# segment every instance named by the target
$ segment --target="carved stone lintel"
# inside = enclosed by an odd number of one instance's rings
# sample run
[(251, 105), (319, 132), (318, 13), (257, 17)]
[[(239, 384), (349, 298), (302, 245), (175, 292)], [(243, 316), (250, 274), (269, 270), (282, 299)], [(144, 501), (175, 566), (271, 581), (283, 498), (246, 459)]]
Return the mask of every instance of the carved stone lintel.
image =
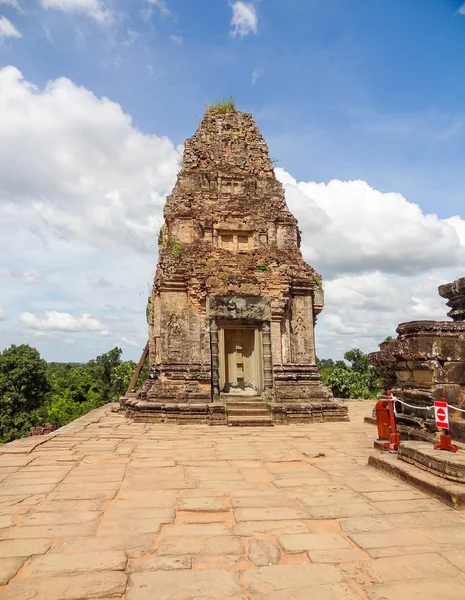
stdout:
[(271, 313), (270, 300), (260, 296), (240, 296), (233, 295), (229, 296), (211, 296), (208, 301), (207, 315), (211, 318), (264, 321), (269, 321), (271, 318)]

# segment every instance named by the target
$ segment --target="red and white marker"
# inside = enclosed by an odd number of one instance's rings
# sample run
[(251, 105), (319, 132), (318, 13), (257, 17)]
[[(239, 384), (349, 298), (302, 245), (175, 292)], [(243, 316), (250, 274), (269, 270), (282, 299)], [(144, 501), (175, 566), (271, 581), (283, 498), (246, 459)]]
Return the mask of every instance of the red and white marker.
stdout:
[(434, 406), (436, 426), (438, 428), (445, 429), (445, 430), (449, 429), (449, 421), (448, 406), (446, 401), (435, 401)]

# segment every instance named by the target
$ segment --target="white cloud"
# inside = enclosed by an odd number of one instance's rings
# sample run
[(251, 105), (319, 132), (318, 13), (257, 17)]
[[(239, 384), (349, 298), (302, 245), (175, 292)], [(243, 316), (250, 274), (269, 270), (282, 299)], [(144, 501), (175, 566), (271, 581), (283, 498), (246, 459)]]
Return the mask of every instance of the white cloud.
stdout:
[[(158, 231), (161, 224), (164, 199), (174, 185), (178, 168), (179, 151), (169, 139), (140, 133), (118, 104), (94, 94), (64, 78), (50, 82), (42, 89), (25, 80), (15, 67), (0, 68), (0, 182), (0, 257), (9, 261), (0, 271), (0, 275), (11, 280), (12, 284), (0, 284), (0, 305), (12, 317), (5, 323), (1, 338), (2, 344), (29, 343), (27, 329), (18, 325), (20, 312), (41, 315), (52, 306), (57, 311), (71, 315), (98, 314), (106, 319), (112, 316), (125, 317), (111, 328), (117, 338), (127, 337), (143, 347), (147, 334), (145, 307), (156, 265)], [(82, 328), (78, 341), (66, 351), (68, 360), (89, 360), (89, 352), (102, 353), (112, 347), (114, 340), (110, 335), (96, 335)], [(62, 360), (62, 351), (50, 336), (40, 336), (36, 344), (49, 360)], [(25, 283), (36, 281), (33, 295)], [(105, 287), (110, 281), (113, 287)]]
[(7, 38), (18, 38), (22, 37), (21, 33), (17, 30), (15, 26), (5, 17), (0, 17), (0, 42)]
[(72, 332), (87, 331), (100, 333), (107, 332), (107, 327), (101, 323), (98, 319), (92, 317), (88, 314), (83, 314), (80, 318), (76, 318), (66, 312), (50, 311), (45, 311), (45, 315), (41, 318), (29, 312), (20, 313), (20, 320), (27, 328), (46, 331), (65, 331)]
[(457, 11), (457, 13), (461, 15), (465, 15), (465, 3), (463, 3), (459, 8)]
[(160, 11), (162, 15), (167, 16), (171, 15), (171, 13), (167, 5), (167, 4), (166, 0), (148, 0), (149, 4), (151, 4), (157, 7)]
[(43, 24), (42, 23), (42, 28), (47, 39), (51, 44), (54, 44), (54, 39), (50, 30)]
[(253, 4), (241, 1), (236, 1), (231, 4), (231, 6), (233, 13), (231, 23), (232, 28), (230, 34), (234, 37), (238, 36), (242, 38), (252, 33), (257, 34), (258, 32), (258, 18), (256, 9)]
[(37, 283), (43, 279), (43, 274), (38, 271), (34, 269), (24, 269), (12, 268), (0, 266), (0, 279), (7, 279), (19, 281), (25, 283)]
[(288, 205), (299, 221), (299, 225), (304, 232), (302, 248), (307, 260), (328, 274), (369, 272), (377, 270), (387, 273), (410, 275), (434, 269), (465, 263), (465, 221), (457, 217), (442, 220), (433, 214), (424, 214), (418, 205), (408, 202), (401, 194), (379, 192), (363, 181), (345, 181), (333, 180), (328, 183), (298, 182), (279, 167), (275, 172), (285, 187)]
[[(117, 104), (63, 78), (50, 82), (42, 89), (25, 80), (17, 69), (9, 67), (0, 70), (0, 165), (0, 257), (9, 257), (9, 263), (0, 270), (0, 276), (12, 281), (0, 286), (0, 305), (10, 318), (2, 323), (2, 343), (29, 343), (33, 330), (38, 346), (48, 360), (86, 360), (111, 348), (120, 339), (130, 357), (136, 360), (147, 339), (145, 308), (156, 265), (157, 238), (165, 197), (175, 183), (180, 152), (169, 139), (141, 133)], [(276, 172), (285, 185), (287, 203), (300, 222), (304, 256), (323, 276), (327, 302), (317, 328), (317, 355), (337, 357), (353, 346), (373, 351), (386, 335), (393, 335), (399, 321), (445, 318), (447, 307), (437, 294), (437, 285), (463, 275), (465, 221), (457, 216), (442, 220), (435, 215), (427, 215), (401, 195), (381, 192), (360, 181), (298, 182), (280, 168)], [(63, 350), (65, 332), (79, 332), (75, 342)], [(33, 295), (29, 284), (34, 283)]]
[(16, 0), (0, 0), (0, 4), (11, 6), (15, 8), (19, 11), (21, 11), (21, 8), (18, 1)]
[(438, 276), (420, 274), (415, 277), (405, 277), (375, 272), (359, 275), (346, 275), (324, 282), (325, 296), (325, 306), (317, 328), (317, 350), (320, 357), (331, 356), (340, 356), (349, 349), (357, 346), (365, 351), (374, 351), (387, 335), (395, 335), (396, 326), (403, 322), (415, 320), (446, 320), (447, 308), (443, 299), (439, 297), (437, 289), (439, 285), (452, 279), (457, 275), (449, 269)]
[(5, 149), (4, 158), (0, 163), (0, 178), (2, 185), (0, 196), (0, 220), (13, 223), (20, 219), (32, 230), (43, 233), (44, 243), (50, 243), (50, 235), (66, 241), (78, 240), (102, 249), (116, 249), (121, 253), (129, 248), (152, 253), (156, 251), (157, 232), (161, 223), (164, 198), (175, 182), (179, 153), (170, 140), (141, 133), (134, 128), (128, 115), (124, 114), (119, 105), (104, 98), (100, 99), (87, 90), (63, 78), (51, 82), (42, 90), (24, 80), (16, 67), (0, 69), (0, 147)]
[(263, 74), (263, 70), (261, 69), (255, 69), (252, 73), (252, 85), (255, 85), (258, 80), (262, 75)]
[(173, 35), (172, 34), (171, 39), (174, 43), (178, 45), (182, 45), (183, 41), (183, 37), (175, 35)]
[(114, 287), (112, 283), (107, 280), (103, 277), (89, 277), (88, 276), (87, 281), (90, 286), (94, 288), (99, 288), (106, 289)]
[(42, 7), (46, 9), (53, 9), (68, 13), (76, 13), (85, 15), (100, 23), (105, 23), (111, 21), (113, 16), (111, 11), (107, 8), (102, 0), (40, 0)]
[(5, 309), (4, 311), (1, 307), (0, 309), (0, 321), (5, 321), (7, 317), (6, 314)]

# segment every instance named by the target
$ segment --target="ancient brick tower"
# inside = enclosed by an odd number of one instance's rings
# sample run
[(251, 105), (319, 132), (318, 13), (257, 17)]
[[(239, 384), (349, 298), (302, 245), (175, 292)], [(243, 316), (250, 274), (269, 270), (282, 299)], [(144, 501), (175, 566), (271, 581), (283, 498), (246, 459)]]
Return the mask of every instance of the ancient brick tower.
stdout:
[(267, 146), (251, 115), (234, 110), (225, 111), (212, 107), (207, 112), (197, 132), (186, 142), (182, 166), (173, 192), (167, 199), (164, 213), (165, 221), (159, 236), (159, 260), (152, 293), (148, 306), (150, 377), (139, 393), (122, 399), (128, 414), (138, 420), (187, 422), (194, 421), (215, 424), (261, 424), (279, 422), (347, 419), (347, 408), (331, 400), (329, 391), (321, 384), (315, 361), (314, 324), (323, 307), (322, 278), (302, 259), (297, 221), (287, 208), (282, 187), (275, 177)]

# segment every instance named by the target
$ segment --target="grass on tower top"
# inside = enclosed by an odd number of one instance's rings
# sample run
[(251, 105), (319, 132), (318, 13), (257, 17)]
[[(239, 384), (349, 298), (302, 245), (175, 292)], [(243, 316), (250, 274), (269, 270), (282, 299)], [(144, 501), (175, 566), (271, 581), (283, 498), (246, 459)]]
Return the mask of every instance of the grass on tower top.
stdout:
[(234, 99), (230, 95), (230, 97), (221, 100), (207, 107), (207, 111), (211, 110), (219, 113), (223, 113), (232, 112), (236, 110), (236, 103)]

